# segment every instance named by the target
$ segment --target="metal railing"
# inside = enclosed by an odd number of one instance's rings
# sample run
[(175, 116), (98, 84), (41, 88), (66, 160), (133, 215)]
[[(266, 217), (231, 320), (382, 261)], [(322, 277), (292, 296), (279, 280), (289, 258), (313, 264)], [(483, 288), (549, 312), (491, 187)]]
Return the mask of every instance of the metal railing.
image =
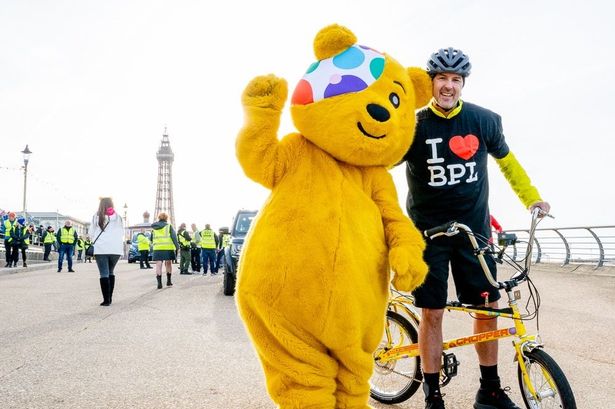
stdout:
[[(546, 228), (536, 229), (536, 233), (532, 258), (534, 263), (559, 263), (563, 265), (578, 264), (593, 265), (597, 268), (604, 266), (615, 266), (615, 225), (611, 226), (570, 227), (560, 228)], [(516, 261), (524, 260), (526, 248), (523, 242), (527, 243), (529, 235), (529, 230), (506, 230), (506, 233), (516, 233), (519, 242), (512, 248), (507, 249), (507, 253)]]

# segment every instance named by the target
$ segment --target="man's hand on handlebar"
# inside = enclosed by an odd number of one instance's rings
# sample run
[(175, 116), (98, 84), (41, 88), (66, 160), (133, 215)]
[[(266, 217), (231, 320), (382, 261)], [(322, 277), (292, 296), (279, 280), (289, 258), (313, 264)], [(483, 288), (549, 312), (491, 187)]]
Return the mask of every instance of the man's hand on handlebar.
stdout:
[(549, 214), (550, 209), (550, 205), (548, 202), (542, 201), (540, 202), (534, 203), (534, 204), (530, 206), (529, 210), (534, 212), (534, 209), (539, 209), (539, 213), (538, 215), (539, 217), (543, 217)]

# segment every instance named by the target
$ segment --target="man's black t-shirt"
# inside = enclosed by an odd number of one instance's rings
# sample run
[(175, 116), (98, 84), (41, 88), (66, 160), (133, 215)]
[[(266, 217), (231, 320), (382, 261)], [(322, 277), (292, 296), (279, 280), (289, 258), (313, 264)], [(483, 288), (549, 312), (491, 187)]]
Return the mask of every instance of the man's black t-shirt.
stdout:
[(408, 214), (420, 230), (434, 227), (453, 220), (468, 225), (474, 232), (486, 235), (490, 233), (489, 220), (487, 159), (489, 154), (499, 159), (510, 153), (503, 134), (500, 116), (493, 112), (473, 104), (462, 101), (461, 112), (450, 118), (439, 117), (428, 106), (417, 113), (417, 125), (414, 141), (404, 158), (407, 164), (406, 172), (409, 185), (407, 204)]

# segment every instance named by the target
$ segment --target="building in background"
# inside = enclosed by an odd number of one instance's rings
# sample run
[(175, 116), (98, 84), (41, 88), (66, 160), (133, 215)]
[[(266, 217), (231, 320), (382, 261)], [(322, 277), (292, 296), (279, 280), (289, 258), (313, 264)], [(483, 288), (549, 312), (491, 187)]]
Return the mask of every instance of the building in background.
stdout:
[(61, 214), (57, 212), (34, 212), (28, 211), (28, 222), (32, 223), (37, 227), (42, 224), (44, 227), (51, 226), (57, 231), (60, 227), (64, 226), (65, 220), (70, 220), (74, 228), (78, 235), (86, 235), (88, 231), (90, 223), (89, 222), (85, 222), (72, 216)]
[(143, 222), (131, 226), (127, 226), (127, 235), (130, 240), (135, 236), (135, 234), (140, 232), (147, 233), (148, 237), (151, 237), (151, 233), (152, 229), (150, 219), (150, 213), (146, 211), (143, 214)]
[(168, 213), (169, 218), (169, 223), (175, 226), (174, 215), (173, 186), (172, 183), (172, 164), (174, 159), (174, 155), (171, 149), (166, 127), (165, 128), (161, 144), (157, 153), (158, 167), (158, 173), (156, 197), (154, 219), (157, 220), (157, 216), (162, 212)]

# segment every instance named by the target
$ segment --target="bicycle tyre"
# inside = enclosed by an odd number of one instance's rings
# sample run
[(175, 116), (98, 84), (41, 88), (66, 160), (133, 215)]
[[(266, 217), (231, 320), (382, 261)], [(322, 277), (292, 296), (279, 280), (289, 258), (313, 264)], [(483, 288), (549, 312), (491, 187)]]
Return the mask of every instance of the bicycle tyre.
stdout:
[[(420, 361), (420, 356), (409, 358), (405, 358), (401, 359), (381, 365), (376, 362), (374, 364), (374, 370), (370, 382), (370, 396), (379, 402), (387, 404), (394, 404), (403, 402), (410, 398), (417, 390), (421, 384), (422, 376)], [(393, 311), (387, 311), (386, 318), (386, 325), (390, 327), (395, 341), (405, 344), (418, 342), (418, 336), (417, 331), (418, 323), (412, 325), (407, 318)], [(388, 343), (386, 339), (386, 334), (383, 334), (383, 339), (378, 348), (382, 348)], [(403, 342), (403, 337), (411, 342)], [(404, 370), (406, 366), (408, 369)]]
[[(528, 352), (524, 352), (528, 373), (533, 386), (538, 393), (544, 396), (542, 400), (536, 401), (527, 390), (521, 371), (522, 362), (519, 362), (518, 369), (518, 379), (522, 397), (527, 408), (532, 409), (546, 409), (551, 408), (572, 409), (576, 409), (576, 402), (570, 385), (565, 375), (554, 359), (541, 349), (535, 349)], [(555, 391), (551, 386), (552, 383), (555, 387)], [(550, 377), (551, 382), (546, 377)]]

